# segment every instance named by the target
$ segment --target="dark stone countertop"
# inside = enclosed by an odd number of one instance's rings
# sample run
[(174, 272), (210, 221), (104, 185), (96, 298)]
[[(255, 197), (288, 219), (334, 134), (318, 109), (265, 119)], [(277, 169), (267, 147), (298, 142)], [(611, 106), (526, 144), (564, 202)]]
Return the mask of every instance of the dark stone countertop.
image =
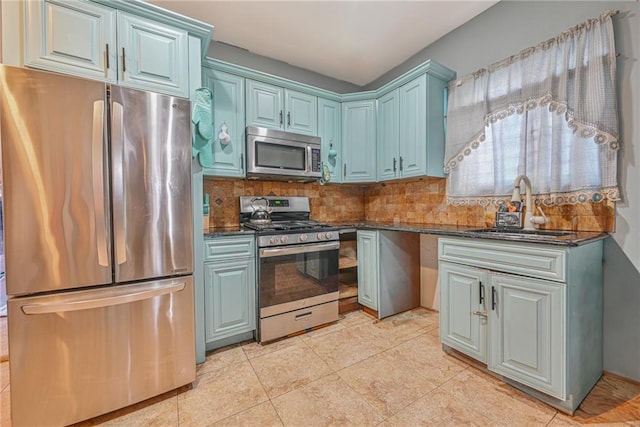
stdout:
[(204, 233), (204, 239), (210, 239), (218, 237), (238, 235), (238, 236), (251, 235), (255, 234), (255, 231), (250, 229), (246, 229), (238, 225), (239, 226), (219, 227), (212, 227), (209, 229), (209, 233)]
[[(353, 223), (331, 223), (329, 224), (341, 229), (351, 229), (382, 230), (418, 233), (454, 237), (476, 238), (481, 239), (564, 246), (578, 246), (609, 237), (609, 233), (603, 232), (576, 231), (560, 236), (539, 235), (498, 231), (494, 232), (478, 231), (485, 229), (480, 227), (422, 223), (369, 222), (355, 222)], [(238, 235), (253, 235), (256, 231), (237, 226), (219, 227), (210, 228), (209, 233), (204, 233), (204, 239), (210, 239), (218, 237)], [(555, 230), (541, 230), (544, 231), (557, 231)]]
[[(564, 246), (578, 246), (609, 237), (609, 234), (605, 232), (596, 232), (578, 231), (568, 234), (560, 236), (556, 236), (516, 233), (510, 232), (506, 230), (493, 232), (479, 231), (486, 228), (480, 227), (421, 223), (369, 222), (360, 222), (356, 223), (332, 223), (332, 225), (342, 229), (358, 229), (381, 230), (408, 232), (446, 236), (453, 237), (460, 237), (517, 242), (541, 244)], [(555, 230), (541, 230), (542, 232), (547, 231), (557, 231)]]

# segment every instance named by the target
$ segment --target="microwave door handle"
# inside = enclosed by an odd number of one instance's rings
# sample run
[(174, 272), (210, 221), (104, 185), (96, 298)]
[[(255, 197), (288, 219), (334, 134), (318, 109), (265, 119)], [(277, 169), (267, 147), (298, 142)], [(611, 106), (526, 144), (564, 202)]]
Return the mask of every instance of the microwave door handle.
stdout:
[(310, 175), (311, 174), (313, 169), (312, 166), (312, 150), (311, 146), (308, 146), (306, 147), (307, 151), (307, 171)]

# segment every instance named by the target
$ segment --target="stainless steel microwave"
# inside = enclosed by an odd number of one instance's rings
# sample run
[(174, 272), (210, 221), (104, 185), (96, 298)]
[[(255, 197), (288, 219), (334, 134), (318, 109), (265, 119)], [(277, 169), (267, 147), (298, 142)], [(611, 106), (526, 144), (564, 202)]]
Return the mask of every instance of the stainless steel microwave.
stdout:
[(266, 177), (264, 178), (310, 181), (320, 178), (322, 173), (321, 146), (321, 139), (318, 137), (298, 134), (259, 127), (250, 127), (246, 129), (247, 133), (246, 156), (247, 162), (246, 167), (247, 177), (251, 178)]

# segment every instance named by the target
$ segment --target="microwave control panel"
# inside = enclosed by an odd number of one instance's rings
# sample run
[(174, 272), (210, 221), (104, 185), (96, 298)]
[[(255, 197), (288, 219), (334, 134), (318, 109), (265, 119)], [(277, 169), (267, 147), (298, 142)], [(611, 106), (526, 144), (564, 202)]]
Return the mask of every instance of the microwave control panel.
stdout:
[(311, 150), (312, 154), (311, 163), (313, 172), (321, 172), (321, 156), (320, 149), (313, 149)]

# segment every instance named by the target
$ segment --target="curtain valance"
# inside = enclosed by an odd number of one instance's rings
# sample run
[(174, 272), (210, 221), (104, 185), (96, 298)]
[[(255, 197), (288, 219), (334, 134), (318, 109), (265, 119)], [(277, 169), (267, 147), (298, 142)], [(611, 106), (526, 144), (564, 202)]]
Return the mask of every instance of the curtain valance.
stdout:
[[(529, 112), (541, 108), (556, 119), (535, 119), (542, 125), (561, 119), (574, 138), (564, 138), (565, 144), (573, 144), (577, 140), (590, 140), (602, 148), (597, 161), (610, 163), (601, 166), (606, 176), (602, 186), (608, 188), (604, 193), (611, 198), (617, 198), (616, 167), (616, 156), (602, 152), (607, 150), (615, 153), (618, 148), (618, 124), (616, 100), (616, 59), (612, 21), (615, 11), (609, 11), (594, 19), (589, 20), (566, 31), (553, 38), (453, 82), (449, 86), (449, 104), (445, 161), (445, 169), (453, 180), (458, 179), (455, 171), (462, 162), (467, 162), (486, 141), (488, 132), (492, 137), (495, 151), (512, 149), (511, 144), (500, 139), (504, 132), (491, 132), (490, 127), (506, 119), (517, 124), (518, 137), (527, 138), (532, 134)], [(458, 203), (476, 196), (486, 196), (487, 190), (477, 189), (472, 185), (462, 185), (454, 183), (450, 187), (449, 197), (459, 197)], [(538, 190), (548, 193), (560, 192), (567, 193), (593, 186), (593, 179), (586, 184), (579, 180), (559, 185), (539, 185)], [(539, 175), (531, 166), (526, 164), (531, 144), (521, 144), (522, 153), (516, 173)], [(509, 194), (511, 189), (496, 185), (491, 190)], [(551, 128), (559, 128), (556, 123)]]

